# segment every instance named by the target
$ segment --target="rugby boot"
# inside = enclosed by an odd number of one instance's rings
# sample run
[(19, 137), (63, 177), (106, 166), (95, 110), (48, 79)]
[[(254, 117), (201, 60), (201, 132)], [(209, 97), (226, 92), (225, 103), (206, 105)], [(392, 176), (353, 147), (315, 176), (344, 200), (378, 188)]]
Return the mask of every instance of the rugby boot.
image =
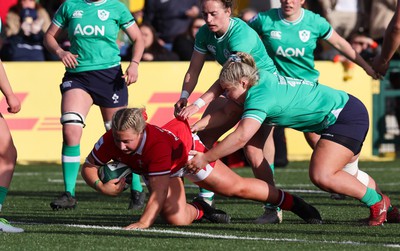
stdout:
[(140, 192), (135, 190), (131, 190), (131, 194), (130, 198), (131, 198), (128, 208), (129, 209), (135, 210), (139, 210), (143, 208), (144, 207), (146, 195), (144, 191)]
[(381, 200), (370, 207), (370, 215), (368, 225), (371, 226), (378, 226), (383, 225), (383, 224), (387, 219), (387, 211), (390, 204), (390, 200), (386, 195), (382, 194), (381, 193), (382, 198)]
[(22, 228), (18, 228), (11, 225), (6, 219), (2, 218), (0, 218), (0, 232), (13, 233), (20, 233), (25, 231)]
[(316, 208), (306, 202), (302, 199), (294, 195), (293, 196), (293, 206), (291, 210), (291, 211), (297, 215), (305, 221), (310, 224), (322, 224), (322, 219), (320, 215), (320, 214)]
[(330, 196), (331, 199), (338, 200), (345, 200), (346, 198), (346, 196), (342, 194), (335, 193), (331, 193)]
[(259, 224), (277, 224), (282, 223), (282, 210), (277, 208), (278, 207), (264, 207), (264, 213), (254, 221), (254, 223)]
[(77, 205), (77, 201), (76, 198), (71, 195), (70, 192), (64, 192), (52, 202), (51, 201), (50, 205), (53, 210), (66, 209), (75, 209)]
[(213, 223), (230, 223), (231, 217), (225, 212), (221, 210), (217, 209), (216, 209), (211, 206), (206, 202), (202, 200), (198, 200), (191, 203), (198, 208), (203, 210), (204, 213), (203, 218)]
[(198, 196), (194, 198), (193, 201), (193, 202), (195, 201), (202, 200), (204, 201), (212, 207), (215, 208), (215, 203), (214, 198), (210, 198)]

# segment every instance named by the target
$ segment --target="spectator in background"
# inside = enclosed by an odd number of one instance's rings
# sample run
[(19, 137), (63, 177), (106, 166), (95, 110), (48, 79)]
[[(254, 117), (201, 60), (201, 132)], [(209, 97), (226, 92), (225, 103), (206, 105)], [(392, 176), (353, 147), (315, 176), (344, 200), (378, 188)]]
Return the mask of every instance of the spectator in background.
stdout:
[(150, 24), (154, 27), (157, 32), (163, 46), (172, 51), (172, 45), (175, 38), (180, 34), (184, 33), (189, 26), (192, 19), (198, 17), (199, 13), (199, 8), (196, 0), (187, 0), (183, 1), (179, 0), (146, 0), (144, 7), (143, 21)]
[(17, 0), (1, 0), (0, 3), (0, 20), (2, 21), (3, 27), (2, 31), (4, 31), (4, 28), (6, 24), (6, 17), (11, 6), (15, 6), (13, 5), (17, 4)]
[[(203, 26), (205, 23), (204, 19), (200, 17), (196, 17), (198, 18), (193, 19), (190, 26), (189, 27), (185, 33), (178, 35), (175, 39), (173, 44), (172, 51), (178, 54), (180, 60), (183, 61), (190, 61), (193, 52), (195, 40), (195, 37), (197, 33), (199, 28)], [(207, 56), (206, 60), (214, 60), (212, 56), (208, 55)]]
[[(154, 28), (150, 24), (146, 23), (142, 23), (139, 27), (143, 37), (144, 41), (144, 45), (145, 47), (141, 61), (178, 61), (179, 59), (178, 55), (162, 46), (159, 42), (158, 37)], [(132, 45), (128, 50), (128, 55), (132, 55)]]
[(18, 0), (17, 4), (11, 7), (7, 15), (6, 36), (5, 46), (2, 49), (2, 54), (4, 60), (15, 61), (45, 61), (45, 50), (42, 44), (44, 34), (51, 22), (49, 15), (45, 9), (38, 3), (34, 0)]

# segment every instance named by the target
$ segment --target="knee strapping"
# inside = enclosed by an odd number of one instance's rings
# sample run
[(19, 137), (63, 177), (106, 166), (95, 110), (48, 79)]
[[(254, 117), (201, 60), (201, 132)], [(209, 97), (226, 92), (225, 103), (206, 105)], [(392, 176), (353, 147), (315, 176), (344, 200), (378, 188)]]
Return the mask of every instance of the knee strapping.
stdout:
[(85, 126), (85, 117), (79, 113), (75, 112), (66, 112), (62, 114), (60, 121), (62, 125), (67, 124), (71, 124), (80, 126), (84, 128)]
[(343, 167), (343, 171), (344, 171), (354, 176), (356, 175), (358, 170), (359, 170), (358, 167), (358, 157), (354, 162), (346, 164), (344, 168)]
[(368, 186), (369, 180), (369, 175), (366, 173), (360, 170), (359, 171), (358, 164), (359, 159), (357, 157), (357, 160), (353, 162), (346, 165), (343, 169), (343, 170), (351, 175), (356, 177), (360, 182), (366, 186)]
[(366, 186), (368, 186), (369, 182), (369, 175), (366, 173), (360, 170), (358, 170), (357, 177), (357, 178), (360, 182)]

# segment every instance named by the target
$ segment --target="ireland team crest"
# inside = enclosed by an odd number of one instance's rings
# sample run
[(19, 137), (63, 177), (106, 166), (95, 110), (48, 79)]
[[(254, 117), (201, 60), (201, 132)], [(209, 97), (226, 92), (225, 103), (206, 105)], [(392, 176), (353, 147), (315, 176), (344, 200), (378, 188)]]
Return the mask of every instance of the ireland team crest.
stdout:
[(307, 42), (309, 40), (310, 36), (310, 31), (306, 30), (302, 30), (300, 31), (299, 32), (299, 37), (302, 42)]
[(105, 10), (98, 10), (98, 16), (101, 21), (104, 21), (108, 19), (109, 17), (110, 12), (109, 12)]

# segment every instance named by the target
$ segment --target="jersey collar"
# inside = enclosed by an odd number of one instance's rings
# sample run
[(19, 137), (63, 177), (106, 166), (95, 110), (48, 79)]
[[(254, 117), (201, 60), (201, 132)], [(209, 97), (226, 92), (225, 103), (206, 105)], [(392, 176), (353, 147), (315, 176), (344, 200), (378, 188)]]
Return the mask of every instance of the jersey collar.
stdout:
[(215, 33), (214, 32), (214, 36), (217, 41), (221, 41), (222, 40), (226, 37), (228, 33), (232, 28), (234, 24), (235, 22), (236, 24), (236, 20), (235, 20), (232, 18), (230, 18), (230, 21), (229, 26), (227, 30), (221, 37), (217, 37)]
[(140, 143), (140, 145), (137, 150), (132, 154), (137, 154), (142, 155), (145, 143), (146, 143), (147, 135), (147, 134), (146, 130), (144, 130), (142, 139)]
[(282, 13), (281, 7), (280, 9), (279, 7), (278, 12), (279, 17), (284, 24), (289, 25), (295, 25), (301, 22), (304, 17), (304, 14), (305, 12), (303, 8), (301, 10), (301, 14), (298, 19), (297, 19), (293, 21), (289, 21), (285, 19)]
[(84, 0), (87, 4), (92, 5), (98, 6), (103, 4), (107, 2), (107, 0), (103, 0), (97, 1), (96, 2), (88, 0)]

